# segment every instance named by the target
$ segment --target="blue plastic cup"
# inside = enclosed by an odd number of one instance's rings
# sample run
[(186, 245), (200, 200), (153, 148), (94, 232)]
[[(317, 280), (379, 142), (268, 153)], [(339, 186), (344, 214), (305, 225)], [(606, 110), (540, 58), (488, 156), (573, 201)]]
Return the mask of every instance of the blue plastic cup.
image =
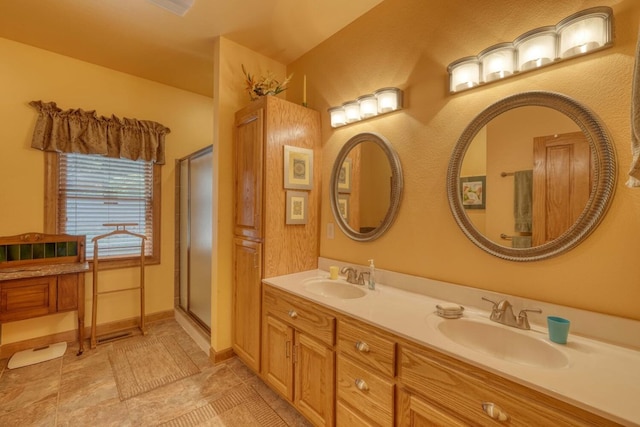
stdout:
[(559, 317), (551, 316), (547, 316), (548, 331), (550, 340), (556, 343), (563, 344), (567, 343), (568, 334), (570, 326), (570, 321), (566, 319)]

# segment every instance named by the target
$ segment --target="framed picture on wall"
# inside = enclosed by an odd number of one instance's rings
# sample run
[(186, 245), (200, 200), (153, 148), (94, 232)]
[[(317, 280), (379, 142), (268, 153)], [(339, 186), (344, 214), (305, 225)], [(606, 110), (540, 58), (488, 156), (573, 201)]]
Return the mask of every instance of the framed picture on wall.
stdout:
[(472, 176), (470, 177), (461, 177), (460, 180), (461, 195), (462, 203), (465, 209), (486, 209), (486, 176)]
[(313, 184), (313, 150), (291, 146), (284, 146), (284, 189), (311, 189)]
[(286, 191), (286, 224), (296, 225), (301, 224), (307, 224), (308, 220), (308, 192), (290, 191)]
[(349, 195), (347, 194), (339, 194), (338, 197), (338, 209), (340, 213), (344, 220), (348, 223), (349, 219)]
[(338, 192), (347, 193), (351, 193), (351, 185), (352, 165), (352, 161), (349, 157), (343, 162), (338, 178)]

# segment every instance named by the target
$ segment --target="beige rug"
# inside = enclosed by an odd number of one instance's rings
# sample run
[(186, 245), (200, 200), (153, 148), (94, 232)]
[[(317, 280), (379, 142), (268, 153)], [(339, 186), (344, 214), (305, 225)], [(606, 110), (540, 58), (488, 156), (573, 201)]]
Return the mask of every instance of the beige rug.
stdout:
[(156, 338), (152, 338), (146, 341), (139, 342), (114, 349), (109, 352), (109, 358), (115, 378), (119, 394), (122, 401), (200, 372), (198, 368), (171, 335)]
[(283, 420), (262, 398), (252, 386), (245, 385), (237, 389), (231, 391), (201, 407), (161, 425), (163, 427), (189, 427), (203, 425), (216, 425), (231, 427), (288, 427)]

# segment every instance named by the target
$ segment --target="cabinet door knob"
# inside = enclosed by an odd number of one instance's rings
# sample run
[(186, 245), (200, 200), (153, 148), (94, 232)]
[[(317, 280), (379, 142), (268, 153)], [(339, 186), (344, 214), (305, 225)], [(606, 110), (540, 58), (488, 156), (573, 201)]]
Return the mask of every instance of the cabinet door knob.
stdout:
[(355, 383), (356, 388), (357, 388), (362, 391), (368, 391), (369, 389), (369, 387), (367, 383), (362, 379), (357, 378), (354, 383)]
[(355, 344), (355, 348), (359, 351), (364, 353), (368, 353), (370, 350), (370, 349), (367, 343), (361, 341), (357, 341)]
[(498, 406), (491, 402), (483, 402), (482, 407), (483, 411), (490, 417), (495, 420), (502, 421), (507, 421), (509, 418), (508, 414), (505, 412)]
[(289, 317), (293, 318), (294, 319), (298, 317), (298, 313), (295, 310), (291, 309), (288, 313)]

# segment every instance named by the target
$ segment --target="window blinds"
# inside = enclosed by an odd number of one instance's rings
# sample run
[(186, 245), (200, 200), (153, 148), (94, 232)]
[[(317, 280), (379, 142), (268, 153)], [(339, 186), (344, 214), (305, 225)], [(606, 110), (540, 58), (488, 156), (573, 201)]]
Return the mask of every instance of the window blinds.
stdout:
[[(86, 259), (93, 259), (93, 237), (113, 231), (115, 227), (107, 227), (103, 224), (116, 223), (134, 223), (138, 226), (127, 226), (127, 230), (146, 236), (145, 253), (149, 257), (152, 253), (152, 236), (153, 163), (149, 162), (109, 158), (97, 155), (90, 155), (67, 153), (59, 153), (58, 228), (62, 233), (76, 235), (86, 235)], [(140, 252), (140, 239), (127, 235), (117, 235), (99, 241), (100, 258), (138, 256)]]

